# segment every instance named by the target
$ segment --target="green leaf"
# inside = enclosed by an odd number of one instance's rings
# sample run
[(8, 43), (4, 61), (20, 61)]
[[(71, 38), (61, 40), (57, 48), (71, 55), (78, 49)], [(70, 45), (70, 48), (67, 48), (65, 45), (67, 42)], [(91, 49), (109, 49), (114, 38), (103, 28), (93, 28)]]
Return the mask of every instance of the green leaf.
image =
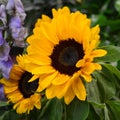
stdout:
[(87, 101), (90, 102), (98, 104), (104, 103), (107, 100), (113, 97), (114, 95), (115, 97), (116, 89), (115, 82), (116, 78), (114, 76), (111, 71), (103, 66), (102, 65), (102, 70), (100, 71), (95, 71), (93, 74), (93, 79), (91, 83), (87, 83), (86, 85), (87, 93), (88, 93), (87, 97)]
[(109, 110), (110, 108), (109, 113), (109, 114), (111, 118), (111, 120), (119, 120), (120, 118), (120, 101), (108, 101), (107, 103), (108, 105)]
[(103, 64), (104, 67), (110, 71), (113, 75), (115, 79), (114, 78), (114, 82), (116, 87), (116, 98), (118, 96), (119, 99), (120, 93), (120, 71), (115, 67), (109, 64)]
[(7, 106), (9, 105), (7, 102), (1, 101), (0, 102), (0, 107)]
[(99, 116), (96, 112), (94, 108), (92, 108), (94, 107), (90, 105), (89, 115), (88, 116), (86, 120), (101, 120)]
[(118, 77), (119, 81), (120, 79), (120, 71), (115, 67), (110, 64), (102, 64), (102, 65), (111, 71), (114, 75)]
[(7, 113), (8, 115), (8, 111), (6, 111), (0, 110), (0, 120), (4, 120), (4, 118), (6, 115)]
[(51, 100), (47, 102), (42, 111), (39, 117), (40, 120), (62, 120), (63, 111), (63, 107), (61, 101), (56, 98), (52, 99)]
[(109, 111), (107, 107), (105, 105), (104, 110), (104, 114), (105, 118), (104, 116), (105, 120), (110, 120), (109, 114), (108, 111)]
[[(103, 110), (105, 106), (105, 105), (106, 104), (102, 103), (102, 98), (101, 100), (102, 97), (100, 96), (102, 96), (100, 91), (101, 91), (98, 86), (98, 81), (97, 80), (93, 78), (92, 82), (86, 84), (87, 96), (87, 100), (93, 108), (95, 113), (97, 114), (96, 118), (98, 115), (100, 119), (96, 119), (99, 120), (101, 120), (102, 119), (104, 115)], [(92, 113), (91, 114), (92, 116)]]
[(88, 118), (89, 110), (89, 104), (86, 102), (81, 101), (76, 98), (68, 105), (66, 105), (65, 113), (66, 111), (65, 115), (65, 119), (63, 120), (86, 120), (87, 116)]
[(120, 71), (120, 59), (117, 63), (117, 67)]
[[(100, 92), (97, 84), (97, 80), (93, 78), (92, 82), (85, 84), (86, 85), (87, 95), (87, 101), (93, 104), (97, 104), (101, 104)], [(98, 105), (98, 106), (99, 106), (100, 105)]]
[(100, 49), (103, 49), (107, 51), (107, 52), (106, 56), (98, 58), (96, 58), (97, 61), (108, 62), (114, 62), (120, 60), (120, 47), (111, 45), (106, 46), (100, 47)]
[(19, 120), (20, 117), (19, 114), (16, 113), (15, 110), (10, 110), (6, 112), (5, 111), (4, 116), (2, 120)]
[(103, 103), (93, 102), (89, 102), (90, 104), (97, 108), (104, 108), (105, 106), (105, 104)]
[(112, 73), (107, 69), (103, 67), (102, 71), (97, 71), (93, 73), (93, 75), (97, 80), (98, 87), (100, 92), (101, 101), (104, 102), (108, 100), (109, 99), (110, 99), (115, 96), (116, 90), (115, 84), (114, 81), (115, 79)]

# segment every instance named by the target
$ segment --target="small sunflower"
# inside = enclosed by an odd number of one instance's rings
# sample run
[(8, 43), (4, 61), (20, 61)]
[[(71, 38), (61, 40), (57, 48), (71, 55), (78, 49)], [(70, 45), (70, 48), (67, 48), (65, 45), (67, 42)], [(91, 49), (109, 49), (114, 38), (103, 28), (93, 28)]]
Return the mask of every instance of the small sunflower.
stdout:
[(24, 63), (24, 58), (25, 60), (26, 56), (18, 56), (17, 59), (18, 64), (15, 64), (11, 70), (10, 73), (10, 77), (7, 81), (4, 77), (1, 81), (1, 82), (4, 86), (4, 88), (5, 94), (9, 101), (10, 102), (14, 103), (14, 104), (13, 108), (17, 110), (15, 111), (20, 114), (23, 113), (27, 112), (29, 115), (30, 109), (31, 111), (34, 107), (34, 106), (38, 109), (42, 108), (41, 107), (40, 98), (41, 100), (41, 95), (36, 92), (38, 92), (39, 84), (39, 79), (36, 79), (32, 82), (28, 82), (33, 76), (30, 72), (26, 71)]
[(100, 64), (94, 62), (94, 58), (99, 57), (106, 55), (107, 51), (100, 49), (96, 49), (97, 46), (99, 42), (99, 37), (100, 39), (99, 33), (100, 29), (98, 25), (92, 28), (90, 26), (91, 21), (87, 17), (86, 15), (81, 13), (78, 11), (74, 12), (70, 12), (69, 8), (67, 7), (62, 7), (64, 8), (60, 8), (57, 10), (53, 9), (52, 11), (53, 15), (53, 18), (48, 18), (50, 17), (44, 16), (38, 20), (33, 31), (33, 35), (30, 36), (27, 40), (29, 44), (28, 49), (27, 47), (28, 56), (31, 62), (27, 66), (27, 67), (33, 74), (40, 75), (40, 90), (46, 89), (46, 95), (48, 99), (50, 99), (54, 97), (56, 97), (60, 99), (64, 96), (65, 103), (68, 104), (73, 100), (76, 95), (79, 100), (85, 100), (86, 98), (86, 92), (82, 79), (87, 80), (85, 81), (90, 82), (92, 78), (91, 77), (91, 73), (96, 70), (100, 70), (102, 69)]

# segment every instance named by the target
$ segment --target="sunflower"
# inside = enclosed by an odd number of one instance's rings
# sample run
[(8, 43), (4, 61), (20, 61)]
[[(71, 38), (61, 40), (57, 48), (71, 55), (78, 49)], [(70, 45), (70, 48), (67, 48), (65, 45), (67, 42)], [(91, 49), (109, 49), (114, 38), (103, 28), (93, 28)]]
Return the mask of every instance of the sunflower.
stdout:
[(88, 19), (86, 15), (78, 11), (74, 12), (70, 12), (69, 8), (68, 7), (65, 7), (61, 8), (57, 9), (59, 10), (54, 9), (52, 10), (53, 16), (53, 18), (46, 17), (44, 14), (41, 19), (38, 20), (33, 31), (33, 33), (27, 40), (29, 44), (28, 49), (27, 47), (28, 57), (31, 63), (27, 65), (27, 67), (33, 74), (40, 75), (40, 90), (46, 89), (46, 93), (45, 93), (48, 99), (50, 99), (54, 97), (56, 97), (60, 99), (64, 96), (65, 103), (68, 104), (73, 100), (76, 95), (79, 100), (85, 100), (86, 98), (86, 91), (84, 86), (83, 81), (89, 82), (92, 80), (91, 73), (95, 71), (96, 70), (101, 70), (102, 68), (100, 64), (94, 62), (94, 58), (99, 57), (106, 55), (107, 51), (100, 49), (96, 49), (99, 43), (100, 36), (99, 35), (100, 29), (98, 25), (94, 27), (90, 28), (91, 21), (92, 20)]
[(4, 85), (4, 88), (5, 94), (9, 101), (10, 102), (14, 103), (13, 108), (17, 110), (15, 111), (20, 114), (23, 113), (27, 112), (29, 115), (30, 109), (31, 111), (34, 107), (34, 106), (38, 109), (42, 108), (41, 107), (40, 98), (41, 100), (41, 95), (36, 92), (38, 92), (39, 84), (39, 80), (38, 78), (36, 79), (32, 82), (27, 82), (33, 77), (35, 77), (32, 74), (25, 69), (24, 60), (25, 58), (26, 60), (26, 56), (18, 56), (17, 59), (18, 64), (15, 64), (12, 68), (10, 72), (10, 76), (8, 80), (7, 81), (4, 77), (0, 82)]

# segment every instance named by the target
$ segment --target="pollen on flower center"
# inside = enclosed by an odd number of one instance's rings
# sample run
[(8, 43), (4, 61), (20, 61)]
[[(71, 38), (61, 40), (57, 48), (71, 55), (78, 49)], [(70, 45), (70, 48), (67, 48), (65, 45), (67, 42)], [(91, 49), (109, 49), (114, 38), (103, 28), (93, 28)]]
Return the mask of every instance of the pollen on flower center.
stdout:
[(53, 50), (52, 55), (51, 53), (50, 57), (52, 61), (52, 63), (51, 63), (53, 67), (61, 73), (64, 74), (71, 75), (75, 74), (73, 73), (77, 71), (81, 68), (76, 68), (75, 64), (76, 64), (78, 60), (82, 59), (84, 55), (83, 47), (82, 44), (81, 44), (77, 42), (73, 39), (69, 39), (67, 40), (63, 40), (59, 42), (60, 43), (56, 45)]
[(34, 95), (34, 93), (38, 87), (38, 79), (36, 79), (36, 80), (32, 82), (28, 82), (32, 76), (32, 74), (26, 71), (25, 74), (24, 72), (19, 81), (19, 83), (18, 87), (20, 91), (23, 95), (24, 98), (29, 98), (33, 93)]

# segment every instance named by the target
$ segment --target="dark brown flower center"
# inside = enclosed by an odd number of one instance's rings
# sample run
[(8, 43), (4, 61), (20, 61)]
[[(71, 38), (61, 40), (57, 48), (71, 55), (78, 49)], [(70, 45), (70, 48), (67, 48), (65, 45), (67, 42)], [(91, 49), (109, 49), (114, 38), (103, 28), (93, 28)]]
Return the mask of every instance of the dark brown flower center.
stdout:
[(70, 75), (70, 76), (74, 74), (74, 73), (80, 69), (81, 68), (78, 68), (75, 66), (78, 60), (82, 59), (84, 55), (83, 46), (83, 45), (77, 42), (73, 39), (68, 39), (70, 40), (63, 40), (59, 42), (60, 43), (56, 45), (53, 50), (52, 55), (51, 53), (50, 57), (52, 61), (51, 65), (62, 74)]
[(26, 71), (24, 72), (26, 73), (23, 73), (19, 81), (19, 83), (18, 87), (20, 91), (23, 95), (24, 98), (29, 98), (33, 93), (34, 95), (35, 90), (36, 91), (38, 87), (38, 81), (40, 80), (37, 79), (32, 82), (28, 82), (33, 75), (30, 73)]

